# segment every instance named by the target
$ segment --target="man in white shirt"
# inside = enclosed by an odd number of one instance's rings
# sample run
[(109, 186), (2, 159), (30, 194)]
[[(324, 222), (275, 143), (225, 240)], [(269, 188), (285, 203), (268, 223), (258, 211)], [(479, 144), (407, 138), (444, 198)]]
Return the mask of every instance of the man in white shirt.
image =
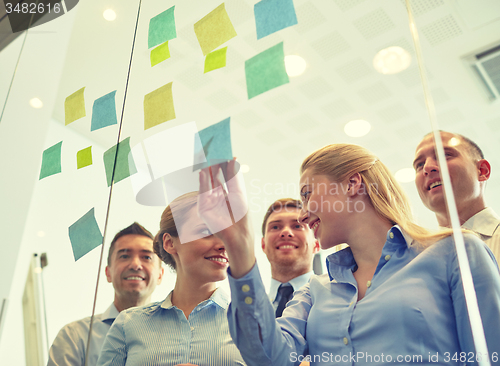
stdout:
[[(500, 218), (491, 208), (486, 206), (484, 195), (486, 183), (490, 176), (491, 168), (483, 153), (476, 143), (461, 135), (443, 131), (440, 131), (458, 212), (461, 227), (477, 232), (490, 248), (498, 261), (500, 261)], [(425, 206), (435, 213), (440, 227), (452, 227), (446, 206), (443, 188), (438, 164), (436, 156), (434, 137), (432, 133), (425, 136), (417, 147), (413, 165), (416, 171), (415, 183), (421, 199)]]
[(302, 205), (300, 201), (289, 198), (274, 201), (267, 211), (262, 224), (262, 248), (270, 263), (272, 276), (269, 297), (276, 311), (276, 317), (280, 317), (286, 304), (291, 297), (293, 293), (308, 282), (313, 272), (313, 255), (319, 251), (319, 244), (309, 226), (298, 221), (299, 215)]
[(108, 282), (112, 283), (115, 291), (114, 301), (104, 313), (95, 315), (93, 321), (90, 345), (87, 351), (90, 323), (90, 317), (85, 318), (65, 325), (60, 331), (54, 341), (49, 352), (48, 366), (85, 366), (85, 353), (88, 357), (88, 366), (96, 365), (98, 357), (106, 335), (114, 320), (120, 312), (130, 307), (146, 305), (150, 303), (151, 295), (157, 284), (161, 283), (163, 272), (161, 261), (153, 250), (153, 235), (138, 223), (133, 224), (117, 233), (111, 243), (108, 255), (108, 263), (106, 269), (106, 275)]

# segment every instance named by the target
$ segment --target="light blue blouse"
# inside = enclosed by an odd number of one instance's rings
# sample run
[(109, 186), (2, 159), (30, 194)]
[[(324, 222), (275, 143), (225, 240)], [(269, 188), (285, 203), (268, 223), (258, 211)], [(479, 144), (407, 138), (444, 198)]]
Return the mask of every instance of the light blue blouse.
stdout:
[(422, 251), (411, 238), (406, 238), (399, 228), (394, 226), (388, 233), (378, 266), (364, 298), (358, 302), (357, 284), (353, 275), (356, 265), (350, 247), (331, 255), (327, 258), (328, 274), (312, 277), (308, 284), (296, 292), (281, 317), (275, 321), (273, 309), (266, 296), (257, 266), (241, 279), (230, 278), (232, 301), (228, 313), (230, 330), (235, 342), (248, 365), (283, 365), (298, 364), (303, 360), (310, 360), (312, 365), (341, 365), (426, 364), (431, 365), (472, 364), (476, 357), (489, 357), (493, 365), (500, 365), (500, 277), (498, 267), (489, 248), (475, 236), (467, 235), (465, 241), (490, 355), (476, 355), (472, 338), (459, 268), (452, 237), (445, 238)]
[(244, 365), (241, 355), (230, 337), (227, 320), (227, 309), (230, 297), (218, 288), (209, 299), (197, 305), (187, 319), (182, 311), (171, 303), (171, 294), (162, 302), (154, 303), (144, 307), (138, 307), (125, 310), (117, 317), (107, 335), (97, 365), (104, 366), (127, 365), (131, 366), (164, 365), (174, 365), (186, 363), (190, 363), (201, 366), (231, 366)]

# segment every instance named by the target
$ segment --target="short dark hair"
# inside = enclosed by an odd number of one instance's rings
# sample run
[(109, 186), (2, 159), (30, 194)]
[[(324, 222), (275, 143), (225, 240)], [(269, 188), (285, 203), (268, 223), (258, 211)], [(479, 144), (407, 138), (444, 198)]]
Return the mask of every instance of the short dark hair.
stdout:
[[(480, 160), (485, 158), (484, 155), (483, 151), (481, 149), (475, 142), (468, 138), (460, 134), (441, 130), (438, 131), (452, 134), (459, 138), (467, 145), (469, 154), (474, 160)], [(430, 132), (424, 136), (424, 138), (433, 134), (433, 132)]]
[(263, 237), (265, 234), (265, 230), (268, 218), (269, 218), (271, 214), (275, 211), (279, 211), (285, 208), (294, 208), (300, 210), (302, 209), (302, 202), (299, 200), (294, 199), (290, 198), (282, 198), (284, 199), (280, 199), (276, 200), (273, 204), (271, 204), (266, 213), (263, 220), (262, 227), (262, 233)]
[(140, 235), (145, 236), (153, 240), (152, 234), (140, 224), (136, 222), (118, 232), (114, 237), (110, 245), (107, 261), (108, 261), (108, 266), (111, 265), (111, 258), (114, 250), (114, 246), (117, 240), (122, 237), (126, 235)]

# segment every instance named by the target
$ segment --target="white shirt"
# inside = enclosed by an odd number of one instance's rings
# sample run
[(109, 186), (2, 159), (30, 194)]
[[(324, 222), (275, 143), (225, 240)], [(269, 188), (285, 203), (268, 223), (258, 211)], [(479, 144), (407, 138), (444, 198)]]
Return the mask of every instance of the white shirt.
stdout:
[[(90, 322), (90, 316), (86, 318), (67, 324), (60, 330), (51, 347), (49, 353), (49, 358), (47, 366), (83, 366), (85, 363), (85, 355), (88, 338)], [(89, 359), (88, 366), (96, 365), (99, 355), (107, 333), (110, 329), (111, 325), (119, 313), (114, 304), (112, 304), (104, 313), (95, 315), (92, 330), (91, 344), (89, 350)]]
[[(282, 283), (272, 278), (271, 281), (270, 290), (268, 295), (271, 302), (276, 312), (279, 302), (281, 298), (280, 294), (278, 292), (279, 287)], [(307, 273), (297, 277), (287, 282), (292, 285), (294, 291), (296, 291), (308, 283), (312, 275), (315, 274), (311, 271)]]
[(500, 262), (500, 217), (494, 212), (492, 208), (487, 207), (470, 218), (462, 225), (463, 228), (471, 230), (479, 234), (482, 240), (486, 243), (493, 253), (498, 262)]

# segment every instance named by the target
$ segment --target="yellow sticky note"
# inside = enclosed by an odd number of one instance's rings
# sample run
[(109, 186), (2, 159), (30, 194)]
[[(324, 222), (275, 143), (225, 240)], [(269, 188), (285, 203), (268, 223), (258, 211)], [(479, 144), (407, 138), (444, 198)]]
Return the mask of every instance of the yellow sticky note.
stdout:
[(227, 66), (226, 65), (226, 59), (227, 47), (224, 47), (224, 48), (214, 51), (210, 53), (206, 56), (204, 69), (204, 73), (206, 73), (213, 70)]
[(176, 118), (175, 114), (172, 91), (172, 82), (171, 82), (144, 96), (144, 128), (145, 130), (165, 122)]
[(73, 122), (78, 119), (86, 116), (85, 107), (84, 95), (84, 91), (85, 87), (84, 87), (67, 97), (65, 101), (65, 126)]
[(203, 18), (194, 24), (194, 29), (204, 56), (206, 55), (226, 42), (237, 35), (237, 34), (226, 11), (224, 2)]
[(162, 62), (170, 57), (170, 54), (168, 46), (168, 41), (164, 42), (164, 43), (152, 50), (150, 55), (151, 67), (152, 67)]

